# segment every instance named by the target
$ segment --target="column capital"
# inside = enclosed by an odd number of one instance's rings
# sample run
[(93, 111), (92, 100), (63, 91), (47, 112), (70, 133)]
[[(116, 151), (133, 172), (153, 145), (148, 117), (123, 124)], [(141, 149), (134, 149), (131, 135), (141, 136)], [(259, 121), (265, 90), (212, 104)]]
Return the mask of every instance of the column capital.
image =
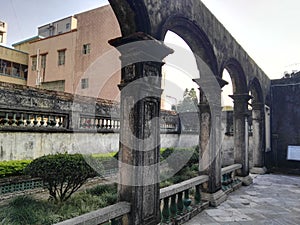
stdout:
[(210, 87), (216, 85), (214, 84), (218, 84), (221, 89), (226, 85), (228, 84), (228, 82), (217, 76), (213, 76), (209, 77), (205, 76), (206, 77), (195, 78), (197, 79), (192, 79), (201, 89), (201, 86), (208, 86)]
[(229, 97), (231, 97), (234, 101), (235, 102), (247, 102), (254, 97), (252, 97), (252, 96), (247, 93), (243, 93), (241, 94), (237, 94), (229, 95)]
[(174, 52), (174, 50), (165, 45), (162, 41), (159, 41), (147, 34), (142, 32), (137, 32), (125, 37), (119, 37), (108, 41), (110, 45), (114, 46), (121, 54), (121, 57), (123, 65), (127, 65), (131, 64), (135, 62), (144, 62), (148, 61), (157, 62), (161, 62), (165, 57)]

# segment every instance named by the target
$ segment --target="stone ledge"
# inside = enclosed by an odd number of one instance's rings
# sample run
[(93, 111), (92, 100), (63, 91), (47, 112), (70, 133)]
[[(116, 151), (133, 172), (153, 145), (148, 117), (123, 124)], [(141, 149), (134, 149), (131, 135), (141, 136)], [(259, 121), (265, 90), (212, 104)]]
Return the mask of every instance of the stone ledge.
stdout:
[(130, 213), (131, 207), (130, 203), (124, 202), (119, 202), (119, 203), (91, 212), (59, 223), (58, 223), (54, 225), (87, 225), (85, 224), (92, 225), (96, 225), (101, 224), (110, 220), (126, 214)]

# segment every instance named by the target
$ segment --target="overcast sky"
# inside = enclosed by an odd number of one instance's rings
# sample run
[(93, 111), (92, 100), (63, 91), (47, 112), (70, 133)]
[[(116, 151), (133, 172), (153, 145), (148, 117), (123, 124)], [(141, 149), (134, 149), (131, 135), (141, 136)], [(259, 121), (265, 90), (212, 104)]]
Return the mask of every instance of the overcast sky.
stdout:
[[(300, 37), (299, 33), (300, 13), (300, 0), (202, 0), (206, 5), (256, 62), (266, 73), (270, 78), (281, 78), (285, 70), (290, 70), (299, 68), (300, 58)], [(37, 35), (37, 27), (62, 18), (106, 4), (107, 0), (52, 0), (48, 1), (44, 0), (1, 0), (0, 15), (0, 20), (8, 22), (8, 45), (33, 36)]]

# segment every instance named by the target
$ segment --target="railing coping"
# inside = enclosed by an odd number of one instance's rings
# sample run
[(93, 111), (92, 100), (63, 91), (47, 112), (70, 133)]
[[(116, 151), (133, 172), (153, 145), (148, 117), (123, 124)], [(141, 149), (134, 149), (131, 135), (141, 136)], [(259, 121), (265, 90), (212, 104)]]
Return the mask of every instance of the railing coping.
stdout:
[(210, 178), (206, 175), (203, 175), (196, 177), (182, 182), (177, 184), (171, 185), (171, 186), (160, 189), (160, 199), (162, 199), (168, 197), (186, 190), (203, 183), (207, 182), (209, 179)]
[(229, 166), (228, 166), (221, 169), (221, 175), (223, 175), (227, 173), (232, 172), (238, 169), (241, 169), (242, 168), (242, 164), (234, 164)]
[(106, 222), (112, 219), (117, 218), (123, 215), (130, 213), (131, 209), (131, 207), (130, 203), (126, 202), (120, 202), (115, 204), (95, 211), (88, 213), (82, 215), (71, 219), (60, 222), (54, 225), (98, 225), (102, 223)]

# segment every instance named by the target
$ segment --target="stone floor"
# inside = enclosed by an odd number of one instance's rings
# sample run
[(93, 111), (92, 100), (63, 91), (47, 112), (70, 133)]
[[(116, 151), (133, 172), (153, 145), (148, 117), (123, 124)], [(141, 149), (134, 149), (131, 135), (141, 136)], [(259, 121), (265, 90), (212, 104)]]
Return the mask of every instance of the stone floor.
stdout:
[(204, 211), (185, 224), (186, 225), (265, 225), (300, 225), (300, 176), (275, 175), (267, 174), (254, 176), (253, 184), (247, 187), (242, 187), (238, 190), (228, 196), (228, 200), (216, 208), (210, 208)]

